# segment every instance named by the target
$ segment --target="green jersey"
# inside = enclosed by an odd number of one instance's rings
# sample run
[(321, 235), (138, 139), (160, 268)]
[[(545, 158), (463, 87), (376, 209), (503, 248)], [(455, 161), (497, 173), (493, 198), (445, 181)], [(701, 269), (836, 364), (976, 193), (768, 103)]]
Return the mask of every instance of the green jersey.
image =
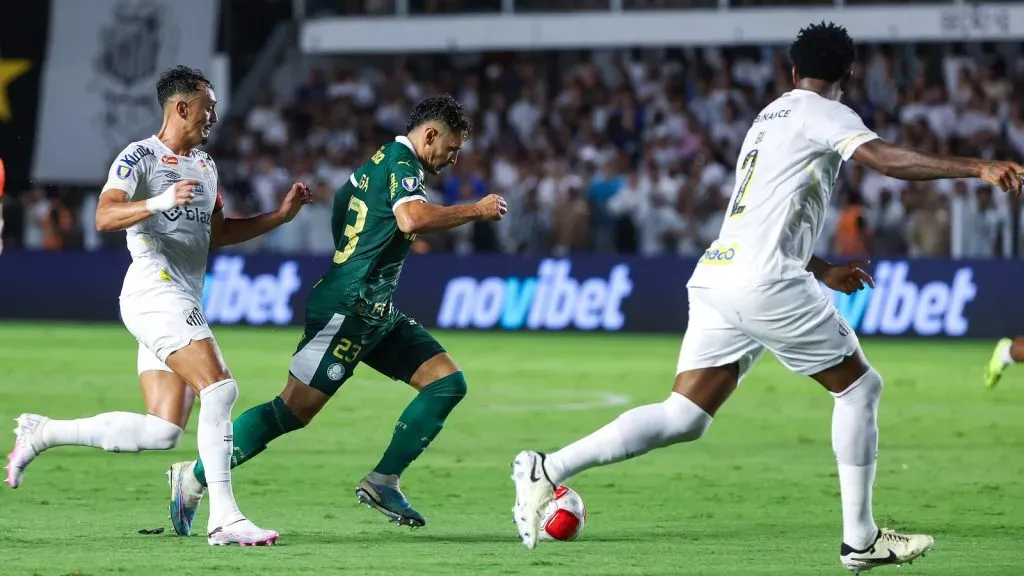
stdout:
[(416, 235), (401, 233), (393, 210), (405, 202), (426, 199), (422, 181), (424, 172), (411, 143), (405, 136), (399, 136), (394, 141), (383, 146), (350, 177), (349, 181), (336, 191), (333, 202), (332, 227), (335, 250), (332, 266), (314, 287), (307, 301), (307, 308), (314, 312), (338, 312), (373, 319), (386, 319), (391, 311), (391, 302), (403, 265)]

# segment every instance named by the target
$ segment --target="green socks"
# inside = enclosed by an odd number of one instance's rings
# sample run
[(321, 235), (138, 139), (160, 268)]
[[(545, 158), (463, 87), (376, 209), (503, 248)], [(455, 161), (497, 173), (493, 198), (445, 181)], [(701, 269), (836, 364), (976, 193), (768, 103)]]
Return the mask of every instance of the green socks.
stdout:
[[(440, 432), (448, 415), (467, 393), (467, 385), (464, 374), (460, 371), (429, 384), (420, 391), (401, 415), (394, 432), (391, 442), (374, 471), (383, 475), (400, 475), (423, 451)], [(235, 468), (262, 452), (271, 441), (304, 425), (290, 410), (280, 397), (275, 397), (271, 402), (253, 407), (236, 418), (233, 423), (234, 448), (230, 467)], [(195, 476), (202, 485), (206, 486), (205, 471), (201, 460), (197, 460), (194, 469)]]
[(423, 388), (403, 412), (396, 426), (391, 442), (373, 472), (384, 475), (400, 475), (424, 450), (435, 437), (439, 434), (448, 415), (467, 393), (467, 384), (463, 373), (459, 371), (436, 381)]
[[(268, 403), (262, 404), (249, 409), (233, 421), (233, 433), (234, 447), (231, 460), (231, 468), (235, 468), (265, 450), (269, 442), (289, 432), (302, 428), (304, 424), (294, 415), (279, 395)], [(194, 469), (195, 476), (203, 486), (207, 485), (204, 468), (201, 460), (197, 459)]]

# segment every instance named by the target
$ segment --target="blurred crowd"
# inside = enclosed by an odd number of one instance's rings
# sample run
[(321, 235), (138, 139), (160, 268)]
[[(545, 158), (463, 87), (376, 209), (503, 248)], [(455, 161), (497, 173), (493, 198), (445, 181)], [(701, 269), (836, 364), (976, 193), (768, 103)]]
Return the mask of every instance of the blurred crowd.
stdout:
[[(474, 201), (492, 191), (506, 196), (511, 210), (499, 224), (476, 224), (450, 233), (421, 236), (416, 251), (559, 253), (587, 251), (646, 254), (697, 254), (716, 236), (734, 185), (736, 154), (751, 121), (761, 107), (791, 87), (789, 64), (784, 47), (719, 48), (576, 53), (535, 53), (408, 57), (336, 58), (307, 62), (308, 76), (296, 90), (268, 91), (242, 118), (221, 125), (211, 152), (218, 163), (227, 216), (240, 217), (273, 210), (293, 180), (311, 185), (316, 199), (294, 223), (237, 249), (312, 254), (332, 253), (330, 214), (332, 192), (381, 145), (404, 131), (408, 110), (426, 95), (444, 91), (454, 94), (474, 116), (475, 129), (456, 165), (427, 183), (432, 201), (448, 205)], [(1024, 158), (1024, 86), (1009, 79), (1024, 79), (1024, 57), (1019, 46), (900, 46), (863, 47), (845, 101), (884, 139), (935, 153), (1014, 159)], [(1011, 206), (1002, 194), (972, 180), (906, 184), (848, 163), (842, 172), (818, 253), (840, 255), (999, 257), (1011, 254)], [(123, 239), (103, 238), (90, 230), (96, 194), (74, 203), (65, 193), (35, 189), (23, 194), (17, 208), (8, 208), (8, 232), (14, 224), (27, 249), (123, 246)]]

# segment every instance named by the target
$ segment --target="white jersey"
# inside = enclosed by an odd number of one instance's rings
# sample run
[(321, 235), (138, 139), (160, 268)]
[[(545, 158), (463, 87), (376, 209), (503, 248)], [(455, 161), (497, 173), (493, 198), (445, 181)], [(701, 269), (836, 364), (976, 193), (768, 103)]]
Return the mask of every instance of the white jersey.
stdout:
[(190, 204), (154, 215), (127, 229), (127, 245), (132, 257), (132, 263), (126, 274), (121, 293), (122, 297), (167, 287), (177, 288), (196, 298), (201, 297), (207, 264), (211, 232), (211, 218), (222, 206), (218, 191), (218, 177), (216, 167), (208, 154), (195, 148), (187, 156), (177, 156), (156, 137), (152, 137), (130, 144), (112, 163), (104, 190), (117, 189), (127, 192), (131, 201), (145, 200), (162, 193), (175, 182), (184, 179), (196, 179), (201, 183), (195, 186), (196, 197)]
[(736, 168), (736, 184), (718, 238), (700, 259), (688, 284), (693, 287), (756, 286), (804, 275), (823, 227), (834, 185), (843, 161), (848, 160), (860, 145), (878, 138), (849, 107), (810, 91), (797, 89), (786, 93), (763, 109), (754, 121), (743, 142)]

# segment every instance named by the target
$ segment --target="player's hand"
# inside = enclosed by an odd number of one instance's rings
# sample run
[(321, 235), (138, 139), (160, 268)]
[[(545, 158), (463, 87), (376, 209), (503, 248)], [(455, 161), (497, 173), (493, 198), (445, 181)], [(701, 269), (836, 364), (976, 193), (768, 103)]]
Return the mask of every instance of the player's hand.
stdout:
[(189, 204), (195, 197), (195, 189), (196, 185), (200, 184), (199, 180), (193, 179), (182, 179), (171, 186), (159, 195), (149, 199), (146, 202), (146, 206), (149, 211), (153, 213), (169, 211), (176, 207)]
[(312, 195), (307, 185), (298, 182), (293, 184), (291, 188), (283, 200), (278, 211), (283, 218), (285, 222), (291, 221), (298, 213), (303, 205), (311, 204), (312, 200)]
[(481, 220), (494, 221), (501, 220), (507, 212), (507, 204), (505, 200), (501, 195), (491, 194), (476, 202), (476, 207), (479, 212)]
[(822, 282), (831, 289), (847, 294), (851, 294), (863, 289), (866, 285), (874, 288), (873, 278), (862, 268), (870, 262), (864, 261), (858, 261), (849, 263), (832, 265), (823, 272), (821, 278)]
[(1024, 167), (1014, 162), (998, 161), (987, 162), (982, 169), (981, 174), (981, 179), (990, 184), (998, 187), (1005, 192), (1011, 192), (1016, 196), (1020, 195), (1024, 186)]

